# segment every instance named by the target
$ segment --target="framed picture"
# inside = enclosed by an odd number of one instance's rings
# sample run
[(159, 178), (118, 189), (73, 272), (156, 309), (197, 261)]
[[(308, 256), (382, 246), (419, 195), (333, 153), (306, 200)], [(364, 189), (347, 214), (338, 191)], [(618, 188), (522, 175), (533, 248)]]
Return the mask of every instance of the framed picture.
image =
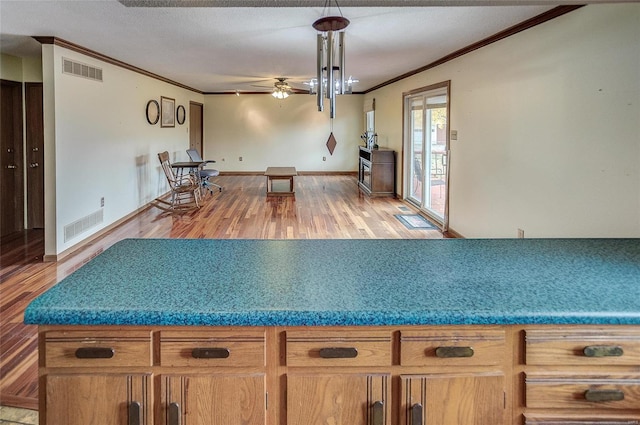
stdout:
[(149, 100), (146, 106), (146, 117), (149, 124), (154, 125), (159, 121), (160, 113), (160, 108), (158, 102), (155, 100)]
[(175, 99), (170, 98), (161, 96), (161, 127), (175, 127)]
[(177, 106), (176, 117), (177, 122), (179, 125), (183, 125), (185, 121), (186, 116), (186, 112), (184, 106), (182, 105)]

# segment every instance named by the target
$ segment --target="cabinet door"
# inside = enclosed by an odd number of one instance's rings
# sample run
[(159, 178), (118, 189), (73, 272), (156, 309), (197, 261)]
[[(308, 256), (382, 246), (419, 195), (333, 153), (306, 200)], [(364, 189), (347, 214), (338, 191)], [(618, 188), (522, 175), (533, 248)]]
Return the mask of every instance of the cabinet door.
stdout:
[(400, 425), (496, 425), (505, 424), (505, 409), (504, 376), (499, 373), (479, 373), (477, 374), (450, 374), (414, 375), (401, 376), (401, 400)]
[(162, 380), (162, 401), (163, 419), (162, 424), (173, 425), (265, 425), (266, 411), (265, 374), (258, 374), (208, 375), (163, 375)]
[(151, 375), (109, 374), (61, 374), (46, 376), (46, 424), (85, 425), (89, 424), (112, 425), (149, 425), (153, 424), (151, 405)]
[(389, 375), (355, 374), (330, 375), (308, 374), (290, 374), (287, 378), (287, 425), (323, 425), (327, 424), (346, 425), (383, 425), (391, 423), (390, 418)]

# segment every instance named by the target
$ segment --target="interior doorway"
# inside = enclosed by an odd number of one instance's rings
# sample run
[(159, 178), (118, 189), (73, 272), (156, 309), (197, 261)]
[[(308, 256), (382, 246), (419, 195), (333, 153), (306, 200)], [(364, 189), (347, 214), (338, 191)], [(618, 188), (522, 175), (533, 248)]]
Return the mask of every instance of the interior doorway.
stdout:
[(189, 123), (190, 129), (189, 136), (190, 144), (189, 149), (196, 149), (204, 158), (203, 145), (203, 105), (195, 102), (190, 102), (189, 107)]
[(443, 231), (447, 231), (448, 223), (448, 192), (449, 126), (449, 92), (450, 82), (448, 81), (409, 92), (404, 94), (404, 117), (405, 121), (404, 142), (404, 165), (406, 186), (405, 199), (416, 206), (426, 215), (439, 224)]
[(1, 107), (0, 130), (1, 136), (0, 167), (0, 237), (5, 237), (13, 233), (24, 230), (24, 173), (22, 109), (22, 83), (13, 81), (1, 80)]

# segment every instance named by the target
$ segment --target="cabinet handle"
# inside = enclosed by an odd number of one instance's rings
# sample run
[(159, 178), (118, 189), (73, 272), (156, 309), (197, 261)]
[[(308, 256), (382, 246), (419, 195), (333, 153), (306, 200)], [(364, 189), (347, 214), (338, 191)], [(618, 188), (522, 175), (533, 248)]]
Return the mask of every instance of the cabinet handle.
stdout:
[(329, 359), (332, 358), (353, 358), (357, 357), (358, 353), (357, 349), (354, 347), (329, 347), (320, 349), (319, 354), (321, 358)]
[(228, 358), (230, 355), (230, 350), (227, 348), (217, 348), (194, 348), (191, 353), (193, 358), (204, 359), (217, 359)]
[(624, 392), (620, 390), (588, 390), (584, 392), (584, 397), (587, 401), (596, 402), (619, 401), (624, 400)]
[(411, 424), (409, 425), (422, 425), (423, 410), (423, 406), (421, 404), (417, 403), (411, 407)]
[(181, 416), (180, 407), (178, 403), (173, 402), (169, 404), (169, 416), (168, 425), (180, 425), (181, 423)]
[(372, 424), (370, 425), (384, 425), (384, 403), (381, 401), (375, 401), (377, 402), (373, 403), (372, 410)]
[(129, 406), (128, 425), (140, 425), (140, 415), (141, 407), (140, 403), (136, 401), (132, 401)]
[(110, 347), (81, 347), (76, 350), (75, 353), (76, 358), (83, 359), (102, 359), (111, 358), (115, 355), (115, 350)]
[(624, 354), (622, 347), (618, 346), (610, 346), (603, 345), (599, 346), (586, 346), (583, 350), (583, 354), (587, 357), (618, 357)]
[(459, 346), (445, 346), (443, 347), (438, 347), (435, 351), (436, 357), (443, 358), (452, 358), (471, 357), (474, 355), (474, 351), (472, 347)]

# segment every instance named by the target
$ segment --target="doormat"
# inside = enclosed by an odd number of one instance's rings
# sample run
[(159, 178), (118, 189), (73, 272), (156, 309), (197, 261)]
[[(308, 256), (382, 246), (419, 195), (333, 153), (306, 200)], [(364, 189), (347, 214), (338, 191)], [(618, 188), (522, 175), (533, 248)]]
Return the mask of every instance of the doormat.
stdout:
[(399, 220), (409, 229), (436, 229), (436, 227), (422, 216), (418, 214), (396, 214), (395, 217)]

